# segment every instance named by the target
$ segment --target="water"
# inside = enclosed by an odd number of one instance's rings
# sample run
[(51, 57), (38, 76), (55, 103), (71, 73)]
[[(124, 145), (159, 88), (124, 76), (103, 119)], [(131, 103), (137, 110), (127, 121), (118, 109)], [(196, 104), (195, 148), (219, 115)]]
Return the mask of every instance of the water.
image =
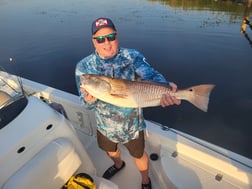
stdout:
[[(181, 105), (167, 108), (148, 108), (144, 110), (145, 118), (167, 125), (226, 148), (252, 159), (251, 139), (252, 127), (252, 88), (250, 83), (252, 78), (252, 48), (247, 39), (240, 32), (241, 25), (245, 10), (245, 6), (231, 1), (191, 0), (164, 1), (132, 0), (112, 0), (102, 1), (77, 0), (73, 1), (57, 0), (52, 1), (46, 0), (35, 1), (29, 0), (0, 0), (0, 65), (4, 67), (11, 72), (32, 80), (76, 94), (74, 75), (75, 66), (78, 61), (94, 51), (91, 41), (91, 22), (96, 18), (102, 16), (110, 17), (115, 23), (119, 34), (121, 46), (138, 49), (145, 55), (149, 63), (163, 74), (168, 80), (173, 81), (181, 88), (202, 83), (215, 83), (216, 87), (211, 95), (208, 113), (202, 112), (186, 102)], [(252, 32), (248, 26), (246, 32), (252, 39)], [(10, 63), (8, 57), (12, 57), (14, 61)]]

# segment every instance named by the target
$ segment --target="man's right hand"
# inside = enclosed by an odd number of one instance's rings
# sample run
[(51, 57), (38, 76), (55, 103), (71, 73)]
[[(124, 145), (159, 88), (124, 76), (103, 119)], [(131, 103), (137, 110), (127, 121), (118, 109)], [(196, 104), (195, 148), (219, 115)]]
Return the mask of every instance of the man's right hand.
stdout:
[(96, 101), (98, 99), (94, 97), (87, 92), (86, 89), (81, 87), (80, 90), (83, 94), (84, 92), (84, 97), (85, 95), (84, 99), (86, 102), (91, 103)]

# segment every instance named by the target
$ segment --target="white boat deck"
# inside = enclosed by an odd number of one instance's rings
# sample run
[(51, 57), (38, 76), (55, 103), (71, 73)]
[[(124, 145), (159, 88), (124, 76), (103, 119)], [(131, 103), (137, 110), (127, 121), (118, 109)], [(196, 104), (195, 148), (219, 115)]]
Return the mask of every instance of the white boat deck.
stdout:
[[(118, 185), (118, 189), (137, 189), (141, 188), (141, 176), (135, 165), (133, 158), (130, 156), (127, 150), (123, 145), (119, 145), (119, 146), (121, 150), (121, 156), (124, 161), (125, 161), (126, 165), (121, 171), (112, 178), (111, 177), (111, 181)], [(113, 161), (107, 156), (105, 152), (100, 149), (99, 148), (94, 138), (83, 135), (86, 139), (83, 140), (88, 140), (87, 151), (90, 156), (92, 159), (97, 170), (97, 176), (102, 177), (102, 176), (106, 169), (113, 165)], [(160, 188), (159, 184), (155, 181), (157, 180), (153, 178), (152, 181), (152, 185), (154, 189), (156, 188)], [(152, 178), (152, 175), (149, 176)]]
[[(152, 180), (152, 185), (154, 189), (173, 189), (177, 188), (182, 189), (211, 189), (215, 188), (228, 189), (238, 189), (247, 188), (245, 183), (243, 183), (239, 180), (243, 178), (238, 178), (232, 177), (215, 168), (208, 162), (203, 163), (182, 154), (176, 154), (172, 148), (168, 149), (167, 146), (158, 148), (154, 148), (147, 142), (146, 146), (146, 150), (150, 153), (154, 152), (159, 154), (159, 159), (155, 161), (150, 160), (150, 177)], [(126, 167), (120, 172), (111, 179), (111, 181), (118, 185), (118, 189), (139, 189), (141, 185), (141, 178), (140, 174), (136, 168), (134, 162), (132, 158), (129, 154), (127, 150), (123, 145), (119, 145), (121, 149), (122, 154), (122, 158), (126, 163)], [(109, 159), (105, 152), (99, 149), (96, 142), (94, 138), (90, 139), (86, 136), (82, 136), (86, 138), (83, 140), (88, 140), (86, 148), (88, 153), (92, 159), (97, 170), (97, 175), (101, 177), (106, 169), (114, 163)], [(176, 187), (172, 184), (172, 183), (176, 183)]]

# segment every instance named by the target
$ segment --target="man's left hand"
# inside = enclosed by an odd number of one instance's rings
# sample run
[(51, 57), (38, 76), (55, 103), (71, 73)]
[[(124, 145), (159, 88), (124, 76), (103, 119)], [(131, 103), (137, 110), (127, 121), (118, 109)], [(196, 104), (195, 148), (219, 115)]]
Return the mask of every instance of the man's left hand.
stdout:
[[(181, 100), (176, 98), (177, 97), (172, 96), (169, 94), (163, 94), (161, 99), (160, 104), (163, 108), (164, 107), (176, 104), (176, 105), (180, 105), (181, 104)], [(169, 84), (173, 93), (177, 91), (177, 85), (174, 83), (170, 82)]]

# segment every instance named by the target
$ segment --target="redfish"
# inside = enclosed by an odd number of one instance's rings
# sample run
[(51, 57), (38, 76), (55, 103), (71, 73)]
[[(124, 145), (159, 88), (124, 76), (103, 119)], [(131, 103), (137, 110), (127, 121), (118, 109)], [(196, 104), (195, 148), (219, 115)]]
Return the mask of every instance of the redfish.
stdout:
[(121, 107), (134, 108), (141, 107), (139, 108), (149, 107), (160, 106), (160, 102), (162, 95), (167, 93), (179, 99), (188, 101), (201, 110), (207, 112), (208, 108), (209, 98), (211, 92), (215, 85), (211, 84), (206, 84), (198, 85), (183, 89), (172, 92), (172, 91), (169, 85), (154, 82), (146, 81), (131, 81), (123, 79), (118, 79), (92, 74), (83, 74), (81, 78), (81, 87), (85, 88), (88, 93), (96, 98), (108, 103)]

